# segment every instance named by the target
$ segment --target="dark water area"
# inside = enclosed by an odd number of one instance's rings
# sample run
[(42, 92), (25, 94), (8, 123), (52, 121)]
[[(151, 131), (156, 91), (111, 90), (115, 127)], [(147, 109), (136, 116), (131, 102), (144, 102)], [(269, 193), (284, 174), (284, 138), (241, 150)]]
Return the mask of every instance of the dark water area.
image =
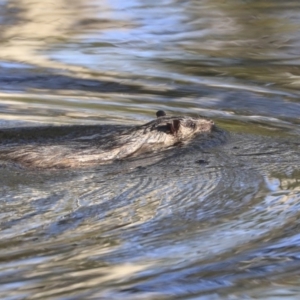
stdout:
[(202, 116), (213, 119), (223, 135), (213, 135), (209, 140), (197, 137), (189, 144), (144, 156), (115, 161), (110, 164), (81, 169), (40, 170), (23, 168), (5, 160), (0, 160), (0, 299), (7, 299), (295, 299), (300, 299), (300, 118), (300, 53), (300, 3), (296, 1), (192, 1), (161, 0), (159, 5), (147, 0), (113, 1), (42, 1), (17, 0), (0, 2), (0, 142), (0, 148), (7, 144), (22, 146), (37, 137), (48, 142), (64, 141), (68, 146), (67, 135), (97, 134), (98, 130), (124, 128), (153, 120), (158, 109), (163, 109), (170, 115)]

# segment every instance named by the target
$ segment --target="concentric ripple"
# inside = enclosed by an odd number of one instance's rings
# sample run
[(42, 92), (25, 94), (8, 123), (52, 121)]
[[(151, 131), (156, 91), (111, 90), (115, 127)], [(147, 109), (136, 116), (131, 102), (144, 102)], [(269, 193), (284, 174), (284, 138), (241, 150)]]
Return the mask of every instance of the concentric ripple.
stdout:
[(13, 295), (15, 299), (61, 299), (68, 297), (79, 299), (142, 299), (177, 299), (190, 297), (191, 293), (198, 299), (216, 291), (225, 296), (233, 287), (237, 293), (240, 285), (254, 293), (258, 278), (263, 279), (265, 275), (274, 276), (275, 282), (286, 278), (299, 267), (299, 219), (300, 214), (299, 143), (292, 138), (280, 139), (242, 134), (227, 134), (220, 130), (207, 139), (199, 137), (189, 144), (151, 155), (119, 161), (92, 169), (39, 171), (22, 169), (3, 164), (1, 170), (3, 180), (1, 220), (0, 263), (1, 299)]

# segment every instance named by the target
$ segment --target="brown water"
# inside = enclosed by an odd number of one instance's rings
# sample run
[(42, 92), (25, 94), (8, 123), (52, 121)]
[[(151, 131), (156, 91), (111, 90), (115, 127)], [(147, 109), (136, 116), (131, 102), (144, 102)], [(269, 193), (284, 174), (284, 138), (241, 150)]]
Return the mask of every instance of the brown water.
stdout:
[[(84, 170), (28, 171), (1, 161), (0, 276), (0, 299), (300, 299), (300, 233), (299, 229), (300, 171), (300, 103), (299, 98), (300, 76), (300, 4), (296, 1), (184, 1), (168, 0), (155, 4), (148, 0), (112, 1), (17, 1), (0, 1), (1, 46), (0, 51), (0, 128), (50, 125), (127, 125), (140, 124), (153, 119), (156, 109), (164, 109), (170, 114), (202, 115), (214, 119), (220, 128), (228, 132), (226, 139), (208, 143), (198, 138), (189, 145), (145, 158), (119, 161), (107, 166)], [(9, 141), (18, 144), (27, 139), (21, 133)], [(80, 135), (80, 126), (70, 128)], [(1, 133), (2, 143), (6, 143), (5, 136)]]

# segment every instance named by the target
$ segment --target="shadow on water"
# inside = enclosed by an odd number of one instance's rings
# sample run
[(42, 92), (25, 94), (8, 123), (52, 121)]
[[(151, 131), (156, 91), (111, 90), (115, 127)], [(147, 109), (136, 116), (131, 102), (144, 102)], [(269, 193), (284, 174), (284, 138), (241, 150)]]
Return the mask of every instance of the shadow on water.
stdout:
[(76, 90), (94, 92), (116, 93), (120, 92), (133, 93), (139, 93), (141, 89), (139, 86), (129, 85), (123, 84), (116, 82), (105, 81), (101, 80), (83, 79), (69, 76), (65, 75), (55, 74), (35, 74), (29, 75), (30, 71), (22, 69), (18, 69), (17, 75), (12, 75), (14, 74), (7, 75), (7, 70), (3, 70), (3, 73), (0, 79), (3, 84), (3, 89), (9, 90), (13, 88), (15, 90), (39, 89), (56, 90), (70, 90), (74, 91)]
[[(282, 96), (274, 95), (271, 97), (262, 90), (257, 91), (233, 89), (220, 86), (212, 88), (203, 84), (188, 86), (182, 84), (178, 84), (174, 87), (170, 87), (164, 91), (149, 89), (141, 84), (125, 83), (121, 83), (103, 80), (78, 78), (70, 76), (50, 73), (47, 74), (29, 75), (27, 70), (18, 69), (18, 75), (2, 75), (0, 79), (3, 84), (2, 88), (7, 90), (24, 91), (33, 89), (40, 90), (47, 90), (47, 93), (63, 91), (67, 93), (68, 90), (73, 93), (76, 91), (81, 93), (88, 92), (94, 97), (96, 92), (103, 97), (113, 97), (119, 93), (124, 93), (145, 99), (144, 103), (154, 106), (154, 110), (159, 107), (159, 103), (148, 98), (159, 95), (160, 99), (165, 99), (182, 97), (186, 98), (183, 105), (180, 104), (172, 109), (178, 111), (182, 111), (186, 110), (186, 105), (193, 105), (195, 98), (201, 99), (201, 106), (200, 113), (207, 116), (220, 116), (227, 118), (245, 120), (253, 120), (264, 121), (265, 117), (267, 122), (284, 126), (288, 125), (293, 128), (292, 123), (298, 123), (300, 112), (300, 103), (291, 98), (288, 102)], [(92, 104), (97, 108), (104, 108), (109, 112), (111, 108), (111, 104), (101, 104), (101, 100), (98, 104)], [(34, 100), (26, 99), (26, 102), (37, 102), (40, 100)], [(140, 101), (133, 99), (132, 102), (137, 103)], [(65, 106), (70, 106), (70, 103), (66, 103)], [(193, 111), (200, 111), (197, 108)], [(6, 69), (3, 73), (7, 73)], [(76, 105), (78, 109), (82, 109)]]
[(40, 126), (20, 128), (8, 128), (0, 130), (0, 137), (2, 145), (13, 144), (23, 145), (34, 144), (49, 144), (51, 145), (62, 142), (67, 143), (74, 139), (79, 138), (83, 136), (91, 136), (95, 134), (103, 135), (110, 134), (117, 134), (122, 131), (128, 129), (133, 128), (129, 126), (113, 125), (74, 125), (72, 126)]
[[(80, 136), (115, 132), (153, 119), (156, 110), (163, 109), (170, 114), (202, 115), (214, 119), (220, 127), (229, 131), (225, 134), (212, 136), (209, 140), (197, 138), (187, 145), (82, 170), (29, 170), (2, 160), (0, 168), (0, 229), (0, 299), (244, 299), (298, 299), (300, 294), (299, 259), (299, 202), (300, 198), (299, 165), (300, 158), (299, 127), (300, 104), (299, 99), (299, 1), (222, 1), (218, 0), (184, 1), (167, 0), (157, 3), (144, 0), (117, 1), (42, 1), (18, 0), (0, 2), (0, 77), (1, 85), (0, 124), (9, 128), (0, 130), (1, 147), (12, 145), (23, 146), (40, 144), (69, 146), (71, 140)], [(17, 126), (40, 124), (75, 124), (74, 126), (17, 128)]]
[[(122, 161), (81, 172), (67, 171), (38, 171), (2, 169), (4, 173), (20, 178), (16, 185), (6, 184), (5, 191), (0, 192), (5, 205), (3, 210), (1, 247), (3, 264), (12, 261), (24, 262), (9, 279), (1, 279), (3, 284), (7, 284), (23, 276), (28, 278), (26, 286), (30, 285), (32, 290), (39, 290), (40, 285), (46, 286), (39, 296), (59, 297), (59, 294), (98, 297), (102, 295), (131, 298), (147, 295), (154, 298), (156, 294), (170, 299), (217, 292), (223, 294), (238, 293), (242, 290), (255, 288), (266, 275), (275, 279), (297, 271), (298, 266), (297, 249), (290, 251), (293, 240), (297, 248), (297, 236), (288, 229), (298, 218), (299, 182), (287, 183), (297, 177), (297, 168), (295, 164), (299, 159), (299, 145), (295, 139), (279, 139), (241, 134), (233, 134), (227, 137), (226, 143), (219, 140), (206, 144), (202, 139), (195, 139), (189, 146), (171, 150), (156, 163), (137, 167), (135, 160)], [(90, 283), (88, 290), (75, 286), (83, 280)], [(15, 217), (11, 214), (19, 204), (21, 214)], [(19, 295), (27, 293), (20, 286)], [(55, 283), (56, 289), (47, 289)], [(276, 183), (276, 178), (280, 178), (281, 183)], [(286, 234), (287, 230), (290, 234), (290, 240)], [(62, 269), (65, 275), (60, 276)], [(16, 231), (19, 237), (15, 239)]]

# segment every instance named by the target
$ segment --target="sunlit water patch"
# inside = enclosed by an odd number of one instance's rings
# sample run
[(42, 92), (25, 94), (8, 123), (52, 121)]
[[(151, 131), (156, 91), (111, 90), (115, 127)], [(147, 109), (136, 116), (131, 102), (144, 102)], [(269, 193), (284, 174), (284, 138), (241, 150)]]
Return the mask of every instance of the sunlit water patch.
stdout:
[[(300, 198), (299, 89), (299, 2), (291, 0), (280, 3), (276, 1), (163, 1), (158, 4), (147, 1), (72, 1), (40, 1), (0, 1), (1, 44), (0, 51), (0, 128), (37, 126), (37, 131), (44, 132), (46, 139), (57, 141), (58, 135), (43, 130), (38, 126), (70, 124), (75, 135), (85, 129), (74, 125), (135, 125), (152, 120), (159, 108), (170, 114), (193, 116), (197, 114), (214, 119), (221, 128), (228, 131), (225, 138), (209, 144), (198, 138), (189, 145), (83, 170), (43, 170), (25, 169), (4, 160), (0, 167), (0, 228), (0, 299), (240, 299), (244, 298), (271, 299), (299, 299), (299, 202)], [(17, 129), (10, 139), (20, 147), (26, 136)], [(0, 129), (1, 147), (6, 137)]]
[[(1, 222), (2, 298), (15, 294), (16, 299), (24, 297), (61, 299), (61, 297), (108, 298), (167, 298), (186, 297), (192, 293), (199, 296), (217, 291), (225, 295), (235, 287), (237, 294), (241, 285), (247, 288), (256, 287), (259, 279), (270, 275), (275, 281), (299, 267), (297, 255), (298, 240), (296, 232), (290, 230), (297, 225), (299, 194), (298, 166), (294, 162), (299, 160), (299, 144), (291, 138), (285, 140), (234, 134), (222, 142), (204, 147), (203, 140), (197, 139), (188, 146), (171, 150), (156, 163), (143, 165), (143, 159), (126, 160), (88, 170), (40, 171), (2, 167), (1, 171), (5, 186), (1, 193), (2, 205)], [(286, 144), (291, 145), (286, 152)], [(285, 153), (289, 157), (283, 160)]]

